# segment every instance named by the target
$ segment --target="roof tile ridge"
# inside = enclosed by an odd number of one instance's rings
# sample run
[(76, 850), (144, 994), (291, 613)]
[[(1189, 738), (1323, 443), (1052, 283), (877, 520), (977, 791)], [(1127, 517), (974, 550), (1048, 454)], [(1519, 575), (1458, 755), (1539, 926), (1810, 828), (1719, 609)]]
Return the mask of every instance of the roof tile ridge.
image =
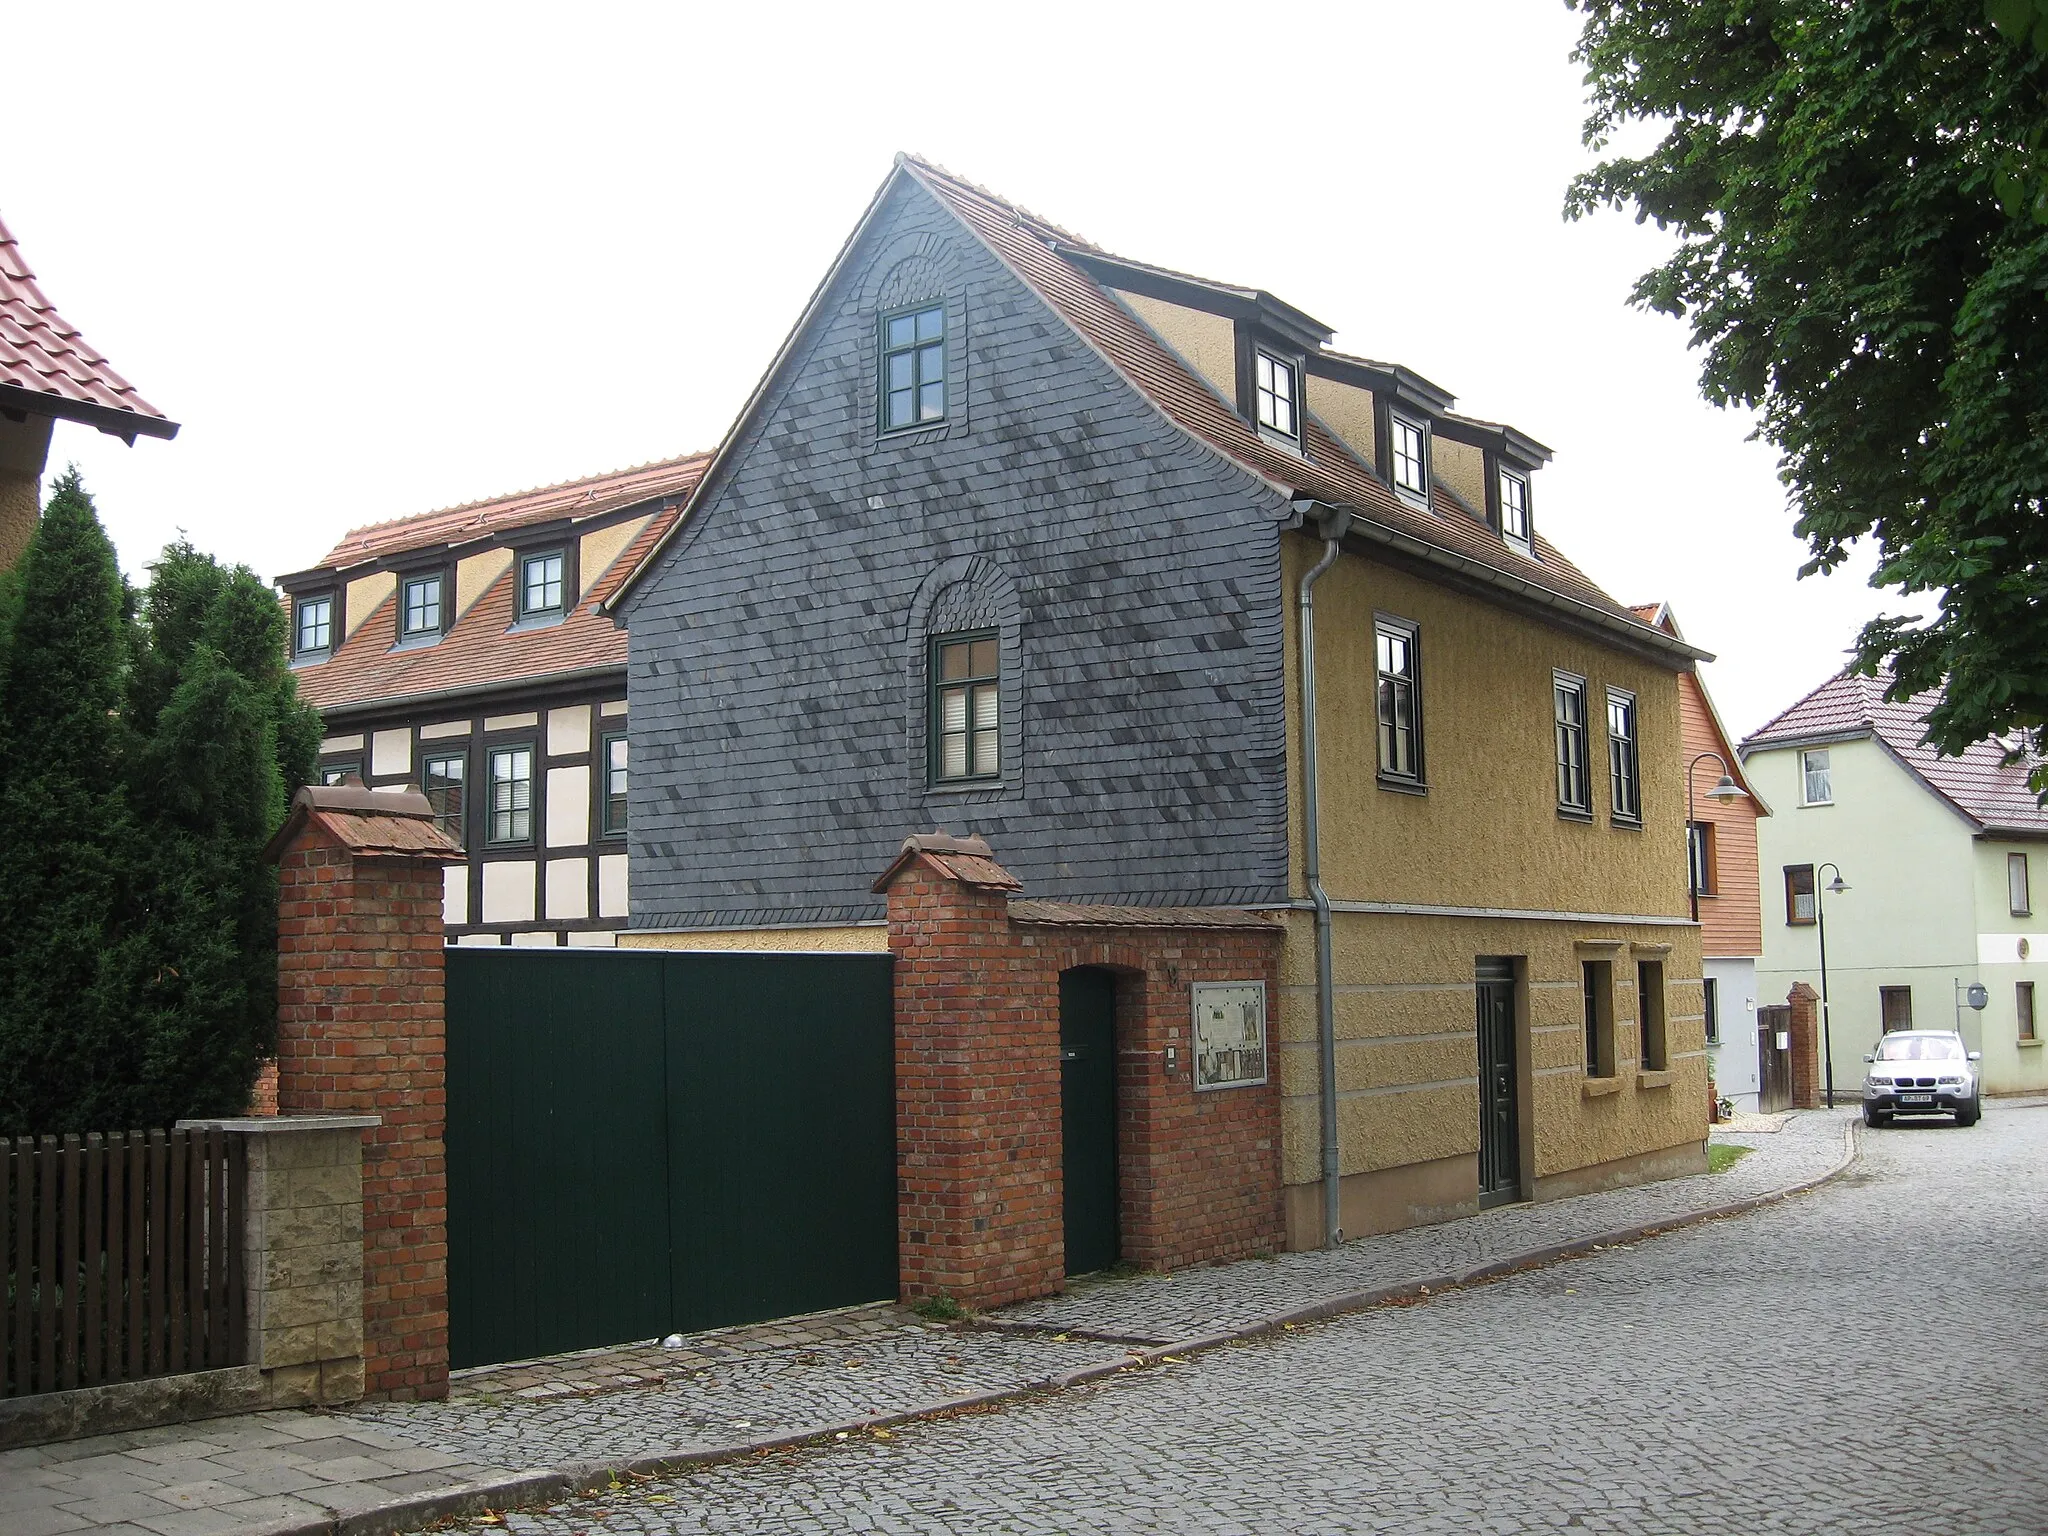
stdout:
[(620, 479), (645, 471), (662, 468), (681, 468), (694, 460), (709, 460), (712, 451), (706, 450), (650, 461), (622, 468), (521, 490), (358, 525), (345, 531), (341, 542), (345, 543), (359, 535), (464, 512), (478, 511), (584, 485)]
[(1015, 220), (1032, 225), (1056, 238), (1105, 256), (1115, 255), (1085, 237), (1038, 214), (1002, 194), (969, 179), (920, 154), (905, 152), (898, 158), (922, 173), (942, 179), (961, 191), (977, 197), (1012, 216)]

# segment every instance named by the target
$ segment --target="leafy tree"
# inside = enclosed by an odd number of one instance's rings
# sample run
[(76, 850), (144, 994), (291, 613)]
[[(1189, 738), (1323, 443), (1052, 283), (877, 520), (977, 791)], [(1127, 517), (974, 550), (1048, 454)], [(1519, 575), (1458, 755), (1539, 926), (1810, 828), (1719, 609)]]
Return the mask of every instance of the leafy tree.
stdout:
[[(1774, 445), (1812, 556), (1801, 574), (1837, 567), (1855, 540), (1874, 538), (1880, 558), (1874, 585), (1940, 596), (1934, 619), (1877, 618), (1858, 637), (1859, 669), (1894, 668), (1894, 697), (1944, 685), (1928, 739), (1951, 754), (1993, 734), (2022, 733), (2048, 748), (2048, 281), (2048, 227), (2036, 221), (2025, 183), (2048, 128), (2048, 64), (2019, 16), (2030, 0), (1787, 0), (1566, 0), (1586, 17), (1577, 53), (1592, 92), (1585, 142), (1607, 158), (1573, 182), (1567, 216), (1624, 207), (1678, 234), (1678, 251), (1635, 284), (1635, 303), (1688, 320), (1709, 401), (1756, 410), (1759, 436)], [(1625, 128), (1659, 126), (1662, 139), (1640, 156), (1610, 153)]]
[(0, 974), (0, 1131), (82, 1129), (74, 1113), (101, 1113), (108, 1090), (128, 1074), (126, 1043), (109, 1027), (101, 963), (114, 935), (126, 829), (121, 706), (128, 656), (124, 585), (111, 547), (75, 470), (60, 478), (19, 567), (10, 640), (0, 678)]

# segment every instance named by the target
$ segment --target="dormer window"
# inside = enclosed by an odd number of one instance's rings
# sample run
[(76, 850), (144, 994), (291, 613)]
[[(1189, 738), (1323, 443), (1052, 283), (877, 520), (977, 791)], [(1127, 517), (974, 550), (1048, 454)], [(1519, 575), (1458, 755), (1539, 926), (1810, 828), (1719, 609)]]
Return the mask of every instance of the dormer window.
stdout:
[(1428, 503), (1428, 433), (1425, 425), (1396, 413), (1390, 417), (1389, 447), (1390, 451), (1389, 464), (1393, 486), (1406, 497)]
[(558, 549), (524, 555), (520, 560), (519, 615), (521, 619), (545, 617), (562, 614), (564, 607), (566, 583), (566, 557), (564, 551)]
[(1525, 556), (1534, 557), (1533, 536), (1529, 505), (1529, 482), (1525, 475), (1503, 468), (1498, 473), (1498, 486), (1501, 531), (1505, 542)]
[(414, 640), (437, 636), (443, 632), (443, 575), (439, 571), (405, 578), (401, 585), (401, 640)]
[(933, 303), (882, 317), (882, 374), (883, 430), (892, 431), (937, 425), (946, 419), (945, 314), (943, 304)]
[(295, 604), (294, 633), (294, 656), (301, 658), (321, 657), (331, 653), (333, 640), (333, 597), (330, 593), (298, 598)]
[(1254, 356), (1254, 388), (1256, 421), (1260, 427), (1290, 439), (1299, 439), (1297, 409), (1297, 371), (1294, 364), (1258, 349)]

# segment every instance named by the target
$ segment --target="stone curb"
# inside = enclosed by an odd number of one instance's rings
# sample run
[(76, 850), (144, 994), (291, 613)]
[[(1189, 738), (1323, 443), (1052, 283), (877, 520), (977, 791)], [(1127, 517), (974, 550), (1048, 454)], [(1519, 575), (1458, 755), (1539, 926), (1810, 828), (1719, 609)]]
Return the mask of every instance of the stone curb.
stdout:
[[(1467, 1268), (1334, 1295), (1236, 1328), (1170, 1343), (1130, 1348), (1125, 1358), (1080, 1367), (1026, 1383), (724, 1445), (660, 1453), (618, 1461), (587, 1461), (462, 1484), (319, 1520), (284, 1521), (236, 1532), (236, 1536), (388, 1536), (455, 1517), (540, 1507), (580, 1494), (603, 1490), (625, 1476), (650, 1477), (863, 1433), (1053, 1392), (1299, 1326), (1425, 1294), (1433, 1295), (1514, 1272), (1749, 1211), (1815, 1188), (1844, 1172), (1858, 1158), (1858, 1121), (1846, 1121), (1843, 1156), (1822, 1173), (1763, 1194), (1489, 1260)], [(1032, 1329), (1088, 1337), (1080, 1330)]]

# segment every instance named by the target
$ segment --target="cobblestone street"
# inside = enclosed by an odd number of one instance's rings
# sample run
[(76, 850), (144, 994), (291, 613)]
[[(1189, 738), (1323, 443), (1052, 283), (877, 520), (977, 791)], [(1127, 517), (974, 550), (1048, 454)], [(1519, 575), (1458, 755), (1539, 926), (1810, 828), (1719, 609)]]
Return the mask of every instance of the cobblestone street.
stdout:
[(1863, 1162), (1828, 1186), (1775, 1206), (1409, 1305), (1380, 1308), (979, 1414), (913, 1425), (836, 1446), (725, 1463), (507, 1520), (518, 1536), (589, 1536), (610, 1532), (1527, 1532), (2040, 1532), (2048, 1465), (2048, 1340), (2040, 1326), (2041, 1275), (2048, 1272), (2048, 1109), (1994, 1105), (1977, 1128), (1906, 1124), (1865, 1137)]

